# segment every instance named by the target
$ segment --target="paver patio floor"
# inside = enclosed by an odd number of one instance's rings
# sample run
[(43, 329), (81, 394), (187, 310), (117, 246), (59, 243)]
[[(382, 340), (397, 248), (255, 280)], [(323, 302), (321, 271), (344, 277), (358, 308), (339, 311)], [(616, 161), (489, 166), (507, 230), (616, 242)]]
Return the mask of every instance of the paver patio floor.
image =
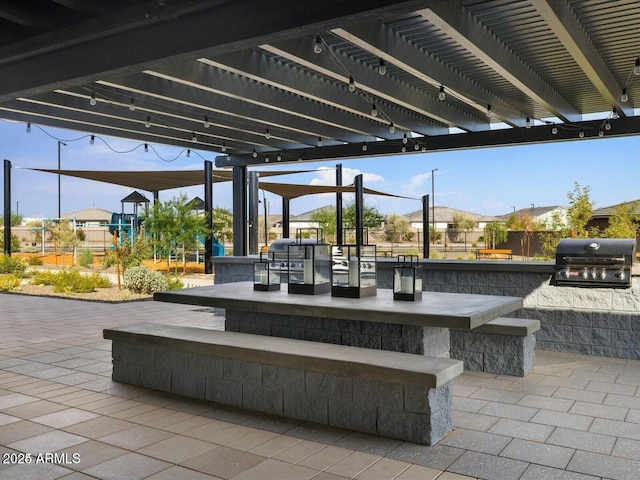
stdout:
[[(60, 479), (230, 479), (237, 480), (292, 479), (337, 480), (348, 478), (363, 480), (456, 480), (474, 478), (497, 480), (598, 479), (637, 480), (640, 473), (640, 362), (536, 350), (536, 368), (524, 378), (466, 372), (454, 381), (454, 430), (435, 446), (428, 447), (295, 420), (277, 418), (118, 383), (111, 381), (111, 344), (101, 338), (103, 328), (143, 322), (165, 323), (223, 329), (225, 321), (206, 308), (147, 301), (111, 304), (9, 294), (1, 294), (0, 301), (0, 479)], [(30, 464), (24, 462), (30, 452)]]

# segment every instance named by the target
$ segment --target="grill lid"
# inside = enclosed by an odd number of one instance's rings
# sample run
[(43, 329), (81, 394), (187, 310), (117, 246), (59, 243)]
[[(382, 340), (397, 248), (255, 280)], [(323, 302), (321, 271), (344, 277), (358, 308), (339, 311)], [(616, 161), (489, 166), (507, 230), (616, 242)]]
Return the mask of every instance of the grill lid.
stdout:
[(633, 258), (635, 247), (635, 239), (615, 239), (607, 238), (595, 239), (591, 238), (589, 239), (561, 239), (556, 250), (556, 255), (557, 259), (561, 256), (574, 257), (578, 256), (585, 257), (626, 257)]

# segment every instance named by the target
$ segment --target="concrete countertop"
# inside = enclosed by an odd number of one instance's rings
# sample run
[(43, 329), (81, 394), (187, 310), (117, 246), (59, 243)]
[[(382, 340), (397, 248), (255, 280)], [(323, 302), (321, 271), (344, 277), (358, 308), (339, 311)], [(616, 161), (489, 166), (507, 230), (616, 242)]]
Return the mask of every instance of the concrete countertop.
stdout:
[(377, 296), (358, 299), (332, 297), (330, 294), (318, 295), (304, 295), (288, 294), (286, 285), (282, 285), (281, 291), (270, 292), (254, 291), (252, 282), (239, 282), (218, 285), (155, 293), (154, 300), (167, 302), (224, 308), (234, 310), (290, 315), (295, 315), (425, 326), (452, 328), (463, 330), (470, 330), (490, 321), (513, 312), (523, 306), (523, 299), (518, 297), (430, 292), (423, 292), (423, 300), (414, 302), (394, 301), (392, 291), (388, 289), (378, 289)]

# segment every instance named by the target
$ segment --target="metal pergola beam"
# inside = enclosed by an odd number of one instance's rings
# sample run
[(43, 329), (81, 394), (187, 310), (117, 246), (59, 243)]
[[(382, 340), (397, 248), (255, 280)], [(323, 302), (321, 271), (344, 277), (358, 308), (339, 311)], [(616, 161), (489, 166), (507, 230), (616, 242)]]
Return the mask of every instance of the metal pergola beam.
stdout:
[(487, 29), (465, 8), (461, 8), (458, 2), (437, 4), (430, 8), (423, 9), (417, 12), (434, 25), (444, 31), (453, 39), (474, 55), (486, 65), (551, 113), (566, 122), (578, 122), (582, 120), (582, 116), (578, 110), (566, 100), (530, 67), (526, 64), (511, 50)]

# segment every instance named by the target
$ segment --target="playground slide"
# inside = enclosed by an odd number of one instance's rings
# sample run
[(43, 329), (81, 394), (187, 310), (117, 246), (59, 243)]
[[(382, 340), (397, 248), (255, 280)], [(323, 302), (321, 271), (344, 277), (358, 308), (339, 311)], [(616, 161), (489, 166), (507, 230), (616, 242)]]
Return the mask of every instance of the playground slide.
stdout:
[[(214, 236), (213, 238), (213, 256), (224, 256), (225, 254), (224, 247)], [(198, 240), (204, 247), (205, 243), (205, 238), (202, 236), (198, 236)]]

